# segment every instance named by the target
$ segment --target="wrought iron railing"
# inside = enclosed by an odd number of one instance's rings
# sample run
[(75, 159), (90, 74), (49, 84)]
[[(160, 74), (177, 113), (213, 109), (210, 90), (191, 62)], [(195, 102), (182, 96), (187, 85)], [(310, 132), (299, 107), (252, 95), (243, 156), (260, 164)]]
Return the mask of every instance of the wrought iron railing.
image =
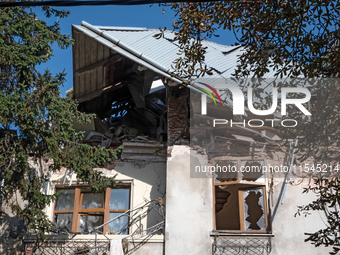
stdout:
[(266, 236), (262, 237), (257, 237), (259, 236), (253, 237), (249, 236), (245, 237), (241, 236), (215, 236), (213, 244), (213, 255), (269, 255), (271, 250), (271, 237)]
[[(125, 236), (122, 239), (125, 254), (130, 254), (147, 242), (150, 237), (164, 228), (164, 218), (165, 220), (164, 207), (162, 201), (151, 201), (145, 200), (143, 203), (131, 209), (111, 220), (95, 228), (91, 232), (81, 234), (90, 234), (95, 236), (91, 239), (82, 239), (80, 233), (71, 233), (64, 229), (54, 229), (50, 231), (54, 233), (52, 237), (43, 242), (35, 239), (29, 239), (25, 241), (27, 247), (31, 247), (33, 251), (33, 254), (42, 255), (73, 255), (77, 254), (98, 255), (108, 255), (110, 250), (110, 237), (99, 230), (104, 226), (123, 217), (129, 217), (128, 223), (115, 233), (119, 234), (122, 233), (134, 226), (134, 231), (129, 235)], [(148, 228), (144, 228), (142, 221), (151, 211), (156, 211), (161, 216), (162, 221)], [(132, 243), (131, 248), (127, 249), (128, 243)], [(138, 244), (133, 243), (138, 239)]]

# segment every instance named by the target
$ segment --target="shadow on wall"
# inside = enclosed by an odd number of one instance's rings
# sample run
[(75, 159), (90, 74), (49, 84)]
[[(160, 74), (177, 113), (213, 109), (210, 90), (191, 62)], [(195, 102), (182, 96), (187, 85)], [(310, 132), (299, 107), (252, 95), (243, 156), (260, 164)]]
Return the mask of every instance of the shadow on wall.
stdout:
[[(165, 163), (146, 163), (140, 165), (134, 164), (119, 164), (114, 170), (119, 174), (123, 174), (130, 177), (132, 179), (140, 181), (141, 183), (145, 183), (145, 187), (140, 186), (139, 191), (135, 190), (136, 194), (134, 195), (138, 197), (141, 196), (150, 197), (151, 200), (157, 200), (159, 197), (163, 199), (164, 204), (166, 204), (165, 197)], [(162, 221), (163, 220), (161, 216), (155, 210), (151, 210), (147, 216), (147, 223), (146, 228), (149, 228)]]
[(14, 216), (10, 216), (4, 212), (0, 212), (0, 254), (8, 255), (12, 255), (21, 254), (20, 252), (24, 252), (23, 236), (26, 234), (26, 227), (23, 221)]

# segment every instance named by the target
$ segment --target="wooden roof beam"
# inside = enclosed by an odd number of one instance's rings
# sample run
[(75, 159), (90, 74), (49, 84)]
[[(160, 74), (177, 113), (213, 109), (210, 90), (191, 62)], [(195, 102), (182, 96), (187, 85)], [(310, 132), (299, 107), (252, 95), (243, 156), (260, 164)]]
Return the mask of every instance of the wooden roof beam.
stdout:
[(103, 93), (108, 92), (114, 89), (120, 88), (122, 85), (122, 83), (120, 81), (119, 83), (106, 87), (96, 90), (90, 93), (84, 95), (78, 98), (74, 98), (80, 103), (87, 101), (88, 101), (95, 98), (100, 96)]
[(115, 62), (118, 61), (122, 60), (122, 57), (118, 54), (111, 57), (98, 62), (85, 67), (78, 70), (76, 70), (75, 74), (80, 75), (93, 70), (102, 66), (106, 66), (107, 65)]

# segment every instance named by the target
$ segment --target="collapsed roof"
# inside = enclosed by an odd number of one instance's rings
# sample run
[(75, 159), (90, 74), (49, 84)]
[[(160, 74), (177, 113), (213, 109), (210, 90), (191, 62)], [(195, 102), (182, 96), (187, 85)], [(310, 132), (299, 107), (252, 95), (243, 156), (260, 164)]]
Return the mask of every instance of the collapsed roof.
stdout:
[[(146, 70), (144, 77), (139, 77), (139, 82), (144, 79), (144, 94), (150, 87), (150, 83), (157, 77), (170, 78), (177, 83), (182, 83), (182, 79), (172, 77), (171, 73), (173, 61), (178, 57), (179, 48), (173, 32), (166, 30), (163, 37), (158, 39), (154, 36), (161, 32), (157, 29), (153, 29), (130, 27), (94, 26), (84, 21), (79, 25), (73, 25), (73, 38), (75, 41), (75, 45), (73, 53), (74, 69), (74, 97), (81, 103), (97, 97), (101, 98), (100, 102), (105, 105), (107, 102), (105, 97), (101, 97), (104, 91), (111, 98), (113, 94), (125, 95), (127, 88), (120, 83), (123, 78), (135, 72)], [(201, 42), (206, 49), (205, 63), (209, 68), (213, 68), (216, 72), (208, 78), (215, 79), (217, 83), (222, 79), (231, 78), (237, 65), (239, 57), (243, 50), (243, 46), (227, 46), (207, 41)], [(275, 71), (271, 70), (263, 78), (273, 77)], [(197, 83), (191, 84), (191, 88), (200, 87)]]
[[(73, 91), (73, 96), (80, 103), (79, 110), (90, 113), (96, 113), (110, 132), (116, 134), (116, 138), (136, 137), (136, 134), (155, 138), (159, 141), (166, 141), (167, 123), (167, 106), (166, 91), (164, 85), (167, 77), (173, 82), (170, 86), (182, 83), (182, 79), (171, 77), (171, 65), (178, 56), (179, 48), (173, 32), (169, 31), (164, 31), (164, 36), (158, 39), (154, 36), (159, 33), (159, 29), (151, 29), (131, 27), (94, 26), (84, 21), (79, 25), (72, 25), (72, 35), (75, 42), (73, 49), (74, 82)], [(238, 59), (243, 50), (243, 46), (225, 46), (213, 42), (203, 41), (202, 45), (206, 48), (205, 65), (217, 71), (209, 79), (219, 83), (221, 79), (230, 79), (238, 63)], [(202, 81), (198, 79), (188, 87), (202, 94), (200, 86), (197, 82)], [(226, 106), (221, 115), (232, 114)], [(274, 71), (270, 71), (265, 77), (273, 77)], [(268, 84), (263, 83), (265, 93), (269, 88)], [(226, 99), (226, 104), (231, 107), (231, 102)], [(219, 111), (214, 108), (214, 113), (219, 115)], [(108, 133), (104, 126), (103, 133)], [(212, 86), (217, 85), (212, 82)]]

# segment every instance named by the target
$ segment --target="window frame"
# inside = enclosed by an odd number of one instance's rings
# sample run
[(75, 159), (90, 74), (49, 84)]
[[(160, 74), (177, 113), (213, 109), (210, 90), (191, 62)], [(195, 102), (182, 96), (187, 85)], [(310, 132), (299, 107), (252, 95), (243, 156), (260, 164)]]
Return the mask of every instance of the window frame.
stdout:
[[(56, 192), (64, 190), (68, 190), (75, 189), (74, 199), (74, 203), (73, 210), (55, 210), (56, 202), (57, 202), (55, 199), (53, 206), (53, 211), (52, 218), (54, 222), (55, 214), (68, 214), (72, 213), (72, 222), (71, 233), (77, 233), (81, 234), (79, 231), (80, 223), (80, 219), (81, 215), (88, 215), (92, 213), (103, 213), (103, 223), (109, 222), (110, 213), (124, 213), (130, 210), (131, 204), (131, 187), (130, 183), (125, 185), (120, 185), (113, 188), (107, 188), (105, 192), (101, 192), (105, 194), (104, 195), (103, 208), (91, 208), (83, 209), (81, 208), (83, 196), (83, 194), (87, 192), (81, 191), (85, 189), (90, 193), (92, 193), (90, 187), (84, 186), (56, 187)], [(128, 203), (129, 207), (128, 209), (110, 209), (111, 191), (113, 189), (129, 189), (129, 199)], [(103, 233), (108, 234), (109, 224), (106, 224), (103, 228)], [(128, 231), (129, 234), (129, 228)]]
[[(217, 230), (217, 226), (216, 219), (216, 187), (221, 186), (235, 185), (237, 189), (238, 203), (239, 212), (240, 230), (218, 230), (219, 231), (225, 231), (239, 233), (239, 232), (254, 233), (254, 234), (265, 233), (271, 232), (270, 220), (269, 205), (267, 194), (268, 187), (267, 186), (267, 173), (265, 172), (263, 177), (265, 182), (247, 181), (241, 179), (242, 173), (239, 171), (237, 180), (222, 182), (215, 182), (215, 173), (213, 173), (212, 183), (213, 189), (213, 200), (214, 226), (214, 230)], [(266, 228), (258, 230), (246, 230), (245, 227), (244, 202), (243, 197), (243, 192), (250, 189), (262, 189), (264, 202), (264, 216), (266, 224)], [(214, 166), (216, 162), (228, 161), (232, 161), (237, 162), (237, 169), (240, 169), (242, 161), (263, 161), (263, 166), (267, 166), (267, 162), (265, 158), (256, 158), (256, 159), (248, 157), (217, 157), (212, 160)]]

